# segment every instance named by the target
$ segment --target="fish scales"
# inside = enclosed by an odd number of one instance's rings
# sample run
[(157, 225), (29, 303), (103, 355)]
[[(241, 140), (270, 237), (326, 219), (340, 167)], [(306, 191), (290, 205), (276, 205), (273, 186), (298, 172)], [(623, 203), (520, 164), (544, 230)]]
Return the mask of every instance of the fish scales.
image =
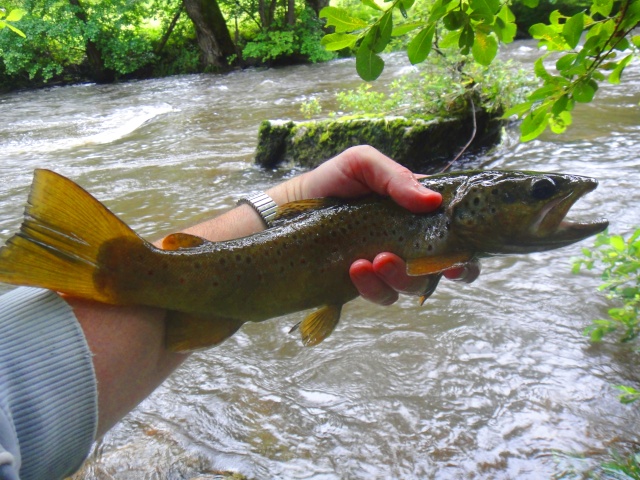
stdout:
[(410, 275), (429, 275), (421, 301), (433, 293), (444, 270), (478, 258), (499, 254), (535, 252), (565, 246), (606, 229), (607, 221), (576, 223), (564, 220), (575, 200), (597, 187), (594, 179), (572, 175), (526, 172), (485, 171), (439, 175), (420, 180), (425, 186), (442, 194), (442, 206), (430, 214), (412, 214), (387, 198), (370, 196), (355, 200), (321, 199), (306, 200), (281, 206), (271, 228), (247, 237), (215, 243), (185, 233), (166, 236), (161, 250), (138, 236), (97, 200), (70, 180), (51, 171), (36, 170), (22, 229), (0, 249), (0, 282), (49, 288), (70, 295), (118, 305), (145, 305), (167, 309), (167, 347), (175, 351), (187, 351), (215, 345), (232, 335), (245, 321), (259, 321), (316, 307), (299, 325), (304, 345), (316, 345), (329, 335), (339, 322), (342, 306), (359, 294), (349, 278), (349, 267), (356, 259), (372, 259), (383, 250), (405, 258)]
[[(159, 251), (148, 246), (135, 248), (128, 239), (120, 238), (104, 246), (96, 273), (96, 284), (125, 304), (146, 303), (165, 308), (201, 315), (214, 311), (221, 316), (255, 322), (328, 303), (345, 303), (358, 295), (349, 277), (349, 267), (356, 259), (365, 258), (371, 260), (382, 251), (389, 251), (406, 258), (415, 257), (437, 245), (437, 225), (444, 222), (444, 211), (427, 216), (415, 216), (390, 201), (371, 198), (356, 204), (310, 211), (284, 223), (249, 237), (221, 242), (208, 242), (198, 247), (173, 251)], [(433, 231), (435, 238), (424, 236), (424, 231)], [(128, 252), (128, 261), (122, 262), (123, 252)]]

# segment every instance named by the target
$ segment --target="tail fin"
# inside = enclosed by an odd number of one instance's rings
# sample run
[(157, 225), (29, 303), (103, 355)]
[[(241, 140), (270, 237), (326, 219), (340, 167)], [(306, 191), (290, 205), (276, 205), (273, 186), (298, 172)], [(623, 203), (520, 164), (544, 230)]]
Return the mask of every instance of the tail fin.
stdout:
[(95, 287), (93, 277), (98, 265), (99, 248), (109, 240), (124, 237), (133, 237), (143, 242), (133, 231), (102, 204), (74, 182), (52, 171), (39, 169), (35, 171), (34, 178), (20, 231), (8, 240), (5, 246), (0, 249), (0, 282), (45, 288), (84, 298), (110, 303), (115, 303), (107, 292), (98, 291)]

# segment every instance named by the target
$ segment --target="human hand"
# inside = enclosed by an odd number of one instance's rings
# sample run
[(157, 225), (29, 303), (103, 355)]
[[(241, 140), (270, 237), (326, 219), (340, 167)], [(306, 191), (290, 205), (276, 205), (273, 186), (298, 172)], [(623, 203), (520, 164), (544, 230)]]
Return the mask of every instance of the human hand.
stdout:
[[(313, 170), (282, 184), (285, 188), (278, 193), (286, 193), (285, 202), (310, 198), (330, 196), (345, 197), (354, 197), (373, 192), (390, 197), (400, 205), (415, 213), (427, 213), (438, 208), (442, 200), (441, 195), (426, 188), (419, 183), (416, 175), (370, 146), (357, 146), (347, 150)], [(378, 304), (387, 305), (394, 303), (398, 298), (399, 293), (418, 295), (423, 293), (429, 281), (427, 277), (407, 276), (405, 262), (398, 256), (388, 252), (382, 252), (372, 261), (361, 259), (353, 263), (350, 269), (351, 280), (364, 298)], [(446, 278), (470, 283), (476, 279), (480, 272), (479, 262), (471, 262), (462, 267), (451, 268), (443, 273)]]

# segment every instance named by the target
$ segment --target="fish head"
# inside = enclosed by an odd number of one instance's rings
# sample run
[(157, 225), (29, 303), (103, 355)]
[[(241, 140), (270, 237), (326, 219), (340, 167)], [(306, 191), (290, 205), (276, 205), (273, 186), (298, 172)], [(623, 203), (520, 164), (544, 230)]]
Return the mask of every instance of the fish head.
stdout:
[(477, 251), (489, 254), (512, 253), (524, 253), (554, 249), (577, 242), (604, 230), (609, 225), (606, 220), (590, 222), (574, 222), (564, 219), (571, 207), (579, 198), (595, 189), (598, 183), (595, 179), (583, 176), (549, 173), (494, 171), (483, 171), (468, 175), (451, 194), (451, 199), (446, 208), (453, 234), (461, 238), (465, 245), (473, 245)]

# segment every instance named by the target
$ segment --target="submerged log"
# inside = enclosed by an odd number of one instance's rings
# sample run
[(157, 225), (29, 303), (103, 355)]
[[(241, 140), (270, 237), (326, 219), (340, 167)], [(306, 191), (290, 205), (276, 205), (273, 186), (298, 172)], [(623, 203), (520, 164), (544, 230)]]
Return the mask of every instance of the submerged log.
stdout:
[[(310, 168), (314, 167), (351, 146), (362, 144), (371, 145), (400, 163), (415, 171), (433, 173), (453, 159), (471, 139), (474, 128), (472, 118), (424, 120), (400, 117), (327, 120), (302, 122), (284, 121), (263, 121), (259, 129), (255, 162), (263, 167), (272, 168), (284, 163)], [(476, 153), (500, 142), (503, 123), (499, 118), (481, 111), (476, 113), (477, 130), (474, 138), (466, 153)]]

